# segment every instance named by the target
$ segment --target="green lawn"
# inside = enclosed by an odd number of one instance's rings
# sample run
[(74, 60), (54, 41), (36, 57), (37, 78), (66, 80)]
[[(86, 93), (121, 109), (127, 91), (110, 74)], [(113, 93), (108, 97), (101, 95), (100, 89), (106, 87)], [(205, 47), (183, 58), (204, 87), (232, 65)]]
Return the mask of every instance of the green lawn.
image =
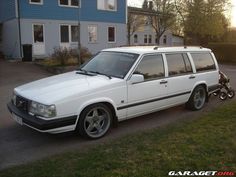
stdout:
[(187, 170), (198, 171), (202, 170), (231, 171), (236, 172), (236, 102), (229, 102), (229, 104), (213, 112), (193, 121), (184, 121), (165, 127), (121, 138), (117, 140), (113, 140), (108, 143), (94, 147), (84, 152), (72, 152), (47, 158), (47, 159), (1, 171), (0, 174), (1, 177), (58, 177), (62, 176), (69, 177), (129, 177), (152, 177), (157, 176), (163, 177), (168, 176), (168, 172), (172, 170), (178, 171), (183, 170)]

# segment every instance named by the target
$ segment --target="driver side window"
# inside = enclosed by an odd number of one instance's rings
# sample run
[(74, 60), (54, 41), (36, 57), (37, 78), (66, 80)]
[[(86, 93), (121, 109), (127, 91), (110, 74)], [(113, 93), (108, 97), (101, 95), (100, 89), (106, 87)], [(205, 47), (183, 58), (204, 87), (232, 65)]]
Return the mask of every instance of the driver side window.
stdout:
[(136, 69), (134, 73), (135, 74), (142, 74), (144, 77), (145, 81), (149, 80), (153, 80), (163, 78), (165, 76), (164, 65), (162, 55), (147, 55), (149, 56), (144, 56)]

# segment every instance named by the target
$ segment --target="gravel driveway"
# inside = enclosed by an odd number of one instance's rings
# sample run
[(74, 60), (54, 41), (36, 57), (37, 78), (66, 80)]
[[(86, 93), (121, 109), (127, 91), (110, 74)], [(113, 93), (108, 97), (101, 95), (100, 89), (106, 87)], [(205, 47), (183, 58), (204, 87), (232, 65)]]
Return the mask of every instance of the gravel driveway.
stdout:
[[(197, 118), (201, 114), (205, 112), (209, 112), (218, 106), (225, 103), (214, 97), (211, 98), (210, 101), (203, 110), (196, 112), (192, 112), (184, 109), (184, 106), (179, 106), (166, 110), (133, 119), (119, 123), (118, 128), (112, 129), (108, 135), (101, 139), (93, 141), (90, 141), (82, 139), (77, 135), (73, 133), (54, 135), (39, 133), (27, 127), (18, 125), (17, 123), (12, 120), (6, 106), (11, 97), (13, 88), (28, 82), (51, 75), (32, 63), (26, 63), (8, 62), (0, 60), (0, 135), (0, 170), (9, 167), (25, 163), (63, 152), (77, 149), (78, 151), (96, 144), (107, 142), (108, 140), (118, 138), (138, 131), (156, 128), (181, 120), (186, 119), (191, 120)], [(236, 66), (224, 65), (220, 65), (221, 69), (231, 78), (232, 87), (236, 88)]]

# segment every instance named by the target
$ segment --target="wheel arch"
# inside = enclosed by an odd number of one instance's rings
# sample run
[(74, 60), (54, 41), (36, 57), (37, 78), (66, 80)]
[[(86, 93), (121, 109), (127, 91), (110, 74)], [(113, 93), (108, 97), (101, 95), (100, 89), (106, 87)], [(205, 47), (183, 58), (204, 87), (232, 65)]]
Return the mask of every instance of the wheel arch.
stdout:
[(117, 111), (115, 105), (115, 103), (111, 100), (107, 98), (102, 98), (98, 99), (90, 100), (86, 102), (82, 105), (80, 107), (77, 112), (77, 116), (76, 125), (77, 126), (80, 116), (83, 110), (84, 110), (88, 107), (92, 105), (101, 103), (105, 105), (111, 110), (113, 118), (112, 122), (112, 126), (115, 127), (117, 126), (118, 122)]
[(208, 91), (207, 83), (203, 81), (204, 82), (197, 82), (194, 86), (191, 92), (192, 93), (196, 87), (200, 86), (200, 85), (204, 87), (207, 93)]
[(208, 102), (208, 90), (207, 83), (203, 81), (201, 82), (197, 82), (194, 86), (192, 90), (188, 100), (190, 99), (194, 90), (199, 86), (203, 86), (205, 88), (207, 96), (206, 97), (206, 102)]

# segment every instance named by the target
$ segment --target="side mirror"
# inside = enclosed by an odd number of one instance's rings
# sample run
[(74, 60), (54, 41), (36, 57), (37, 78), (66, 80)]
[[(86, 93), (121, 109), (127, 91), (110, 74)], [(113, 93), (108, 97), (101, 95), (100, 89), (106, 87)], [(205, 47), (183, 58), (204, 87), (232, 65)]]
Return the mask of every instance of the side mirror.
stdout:
[(132, 84), (144, 82), (144, 76), (140, 74), (133, 74), (131, 78), (130, 79), (130, 83)]

